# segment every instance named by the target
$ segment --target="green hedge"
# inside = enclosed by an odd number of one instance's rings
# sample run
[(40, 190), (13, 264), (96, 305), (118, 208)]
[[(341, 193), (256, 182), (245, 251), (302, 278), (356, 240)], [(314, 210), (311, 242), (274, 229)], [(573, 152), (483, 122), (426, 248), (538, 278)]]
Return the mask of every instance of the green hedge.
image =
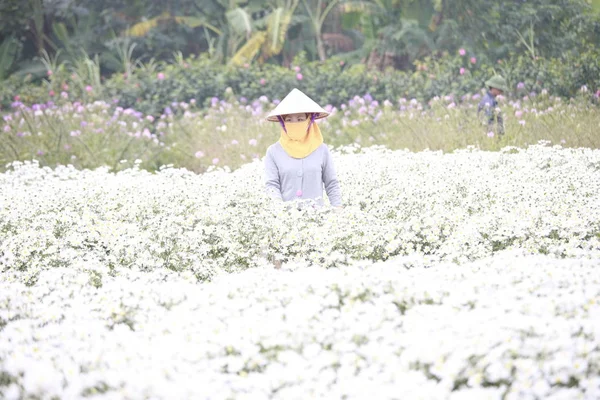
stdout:
[[(260, 66), (255, 64), (243, 67), (229, 67), (217, 64), (204, 57), (192, 58), (177, 64), (162, 65), (157, 68), (138, 68), (130, 78), (117, 73), (104, 81), (102, 87), (87, 92), (81, 83), (71, 82), (72, 77), (63, 65), (42, 83), (34, 84), (14, 77), (4, 82), (0, 91), (0, 105), (8, 108), (16, 95), (26, 104), (45, 102), (49, 100), (61, 101), (61, 92), (68, 92), (69, 99), (118, 101), (120, 106), (133, 108), (146, 113), (158, 115), (172, 102), (195, 100), (200, 104), (207, 104), (212, 97), (224, 98), (227, 88), (231, 88), (235, 96), (252, 100), (264, 95), (271, 99), (280, 99), (293, 88), (297, 87), (324, 105), (329, 104), (337, 106), (356, 95), (370, 94), (376, 100), (396, 100), (402, 97), (427, 101), (436, 96), (453, 94), (458, 97), (479, 91), (488, 77), (495, 73), (503, 74), (508, 80), (513, 93), (546, 90), (553, 94), (568, 97), (576, 95), (584, 84), (592, 94), (600, 88), (600, 51), (592, 47), (580, 54), (566, 54), (559, 58), (550, 59), (519, 56), (493, 65), (477, 59), (472, 60), (473, 55), (445, 54), (437, 58), (428, 58), (416, 63), (414, 71), (368, 71), (364, 65), (348, 66), (337, 60), (330, 60), (324, 63), (308, 62), (300, 56), (295, 60), (292, 68), (269, 65)], [(525, 84), (517, 90), (518, 82)]]

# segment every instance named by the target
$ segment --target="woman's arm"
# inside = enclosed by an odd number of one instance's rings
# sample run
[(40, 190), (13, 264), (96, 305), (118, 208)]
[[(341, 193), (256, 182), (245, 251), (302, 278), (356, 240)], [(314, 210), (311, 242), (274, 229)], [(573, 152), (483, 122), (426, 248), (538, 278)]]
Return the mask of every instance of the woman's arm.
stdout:
[(279, 172), (273, 156), (270, 149), (268, 149), (266, 155), (264, 163), (265, 163), (265, 175), (266, 191), (268, 195), (276, 199), (282, 200), (280, 179), (279, 176)]
[(327, 195), (332, 206), (341, 207), (342, 205), (342, 200), (340, 187), (337, 179), (335, 170), (332, 158), (328, 148), (324, 145), (325, 151), (322, 178), (325, 188)]

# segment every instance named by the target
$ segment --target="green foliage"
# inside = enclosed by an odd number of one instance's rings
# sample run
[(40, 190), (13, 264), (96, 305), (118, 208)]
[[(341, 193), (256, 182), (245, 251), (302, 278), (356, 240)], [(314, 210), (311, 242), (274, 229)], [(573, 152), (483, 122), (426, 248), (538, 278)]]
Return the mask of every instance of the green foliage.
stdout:
[[(599, 44), (600, 20), (597, 14), (592, 13), (589, 0), (543, 0), (484, 2), (477, 0), (455, 0), (445, 2), (443, 14), (445, 18), (456, 21), (458, 25), (457, 35), (463, 39), (463, 45), (471, 48), (478, 53), (485, 53), (491, 59), (505, 58), (512, 54), (528, 54), (532, 56), (557, 57), (566, 52), (574, 49), (578, 50), (589, 43)], [(534, 48), (536, 54), (531, 54)]]
[(21, 48), (20, 44), (15, 38), (11, 37), (7, 39), (0, 43), (0, 81), (6, 78), (11, 73), (15, 63), (19, 55)]
[(224, 66), (207, 56), (184, 58), (179, 55), (177, 63), (167, 64), (160, 62), (143, 64), (125, 74), (116, 74), (105, 80), (101, 79), (99, 61), (83, 55), (75, 64), (62, 65), (51, 59), (46, 62), (54, 74), (38, 86), (31, 86), (30, 80), (13, 78), (0, 89), (0, 101), (6, 108), (16, 94), (26, 103), (43, 103), (51, 99), (49, 92), (53, 90), (57, 96), (66, 84), (69, 88), (69, 99), (118, 101), (119, 105), (154, 115), (160, 115), (166, 106), (174, 102), (194, 100), (203, 105), (212, 97), (224, 98), (227, 88), (238, 98), (243, 97), (252, 100), (264, 95), (271, 99), (280, 99), (293, 88), (297, 87), (324, 104), (339, 105), (355, 95), (369, 94), (377, 100), (396, 100), (403, 97), (427, 101), (437, 96), (453, 94), (457, 97), (478, 92), (490, 76), (499, 73), (507, 78), (513, 94), (518, 83), (522, 81), (527, 89), (539, 92), (543, 89), (565, 97), (575, 96), (584, 85), (594, 92), (600, 88), (600, 51), (591, 47), (583, 52), (570, 52), (555, 58), (533, 57), (518, 55), (494, 64), (475, 58), (470, 53), (464, 56), (444, 54), (438, 57), (427, 57), (415, 63), (415, 71), (388, 70), (384, 72), (370, 70), (364, 65), (347, 65), (338, 59), (331, 59), (325, 62), (309, 62), (302, 53), (292, 62), (292, 69), (270, 64), (261, 65), (252, 64), (242, 67)]

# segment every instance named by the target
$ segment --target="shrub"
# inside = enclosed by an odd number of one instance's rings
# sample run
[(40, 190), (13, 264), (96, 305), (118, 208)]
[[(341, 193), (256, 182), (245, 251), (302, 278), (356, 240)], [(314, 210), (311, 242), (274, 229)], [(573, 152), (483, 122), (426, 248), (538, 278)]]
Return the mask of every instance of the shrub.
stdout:
[(364, 65), (347, 66), (337, 60), (331, 59), (325, 62), (307, 62), (303, 54), (297, 57), (290, 68), (267, 64), (262, 66), (254, 64), (241, 67), (224, 66), (204, 57), (192, 57), (174, 64), (146, 66), (136, 69), (131, 76), (116, 74), (105, 80), (102, 88), (87, 90), (62, 67), (40, 85), (33, 85), (26, 79), (10, 78), (0, 91), (0, 102), (6, 108), (12, 101), (16, 93), (25, 104), (42, 103), (53, 99), (48, 93), (59, 93), (64, 85), (70, 86), (69, 99), (86, 101), (93, 100), (115, 101), (125, 108), (132, 108), (153, 115), (160, 115), (170, 103), (195, 100), (197, 104), (207, 106), (213, 97), (223, 98), (229, 87), (237, 98), (256, 99), (262, 96), (272, 99), (280, 99), (295, 86), (323, 104), (338, 106), (352, 96), (369, 94), (378, 101), (416, 98), (424, 103), (439, 95), (452, 95), (457, 98), (481, 90), (486, 79), (496, 73), (504, 74), (510, 84), (512, 96), (524, 90), (539, 92), (544, 89), (564, 97), (574, 96), (584, 86), (595, 92), (600, 88), (600, 52), (594, 47), (580, 53), (568, 53), (556, 58), (517, 56), (494, 65), (465, 51), (463, 55), (445, 53), (438, 57), (429, 57), (415, 63), (415, 71), (388, 70), (384, 72), (368, 70)]

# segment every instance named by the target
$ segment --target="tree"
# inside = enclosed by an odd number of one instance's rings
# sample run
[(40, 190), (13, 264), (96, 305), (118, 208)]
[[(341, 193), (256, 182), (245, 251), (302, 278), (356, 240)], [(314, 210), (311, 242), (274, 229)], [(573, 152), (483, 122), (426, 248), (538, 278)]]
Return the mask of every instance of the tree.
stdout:
[(341, 8), (346, 15), (345, 22), (345, 28), (351, 28), (357, 25), (365, 40), (361, 51), (370, 66), (382, 69), (389, 67), (408, 69), (415, 59), (431, 53), (436, 49), (435, 35), (439, 22), (438, 15), (442, 4), (437, 0), (371, 0), (369, 1), (350, 1), (342, 3)]
[[(256, 58), (262, 63), (271, 57), (281, 53), (299, 0), (276, 0), (266, 3), (266, 9), (262, 8), (263, 1), (259, 7), (252, 7), (252, 2), (245, 8), (238, 7), (228, 12), (227, 16), (233, 31), (239, 35), (245, 35), (246, 41), (233, 56), (230, 61), (232, 64), (239, 65), (251, 61)], [(260, 16), (255, 21), (251, 16), (253, 12)]]

